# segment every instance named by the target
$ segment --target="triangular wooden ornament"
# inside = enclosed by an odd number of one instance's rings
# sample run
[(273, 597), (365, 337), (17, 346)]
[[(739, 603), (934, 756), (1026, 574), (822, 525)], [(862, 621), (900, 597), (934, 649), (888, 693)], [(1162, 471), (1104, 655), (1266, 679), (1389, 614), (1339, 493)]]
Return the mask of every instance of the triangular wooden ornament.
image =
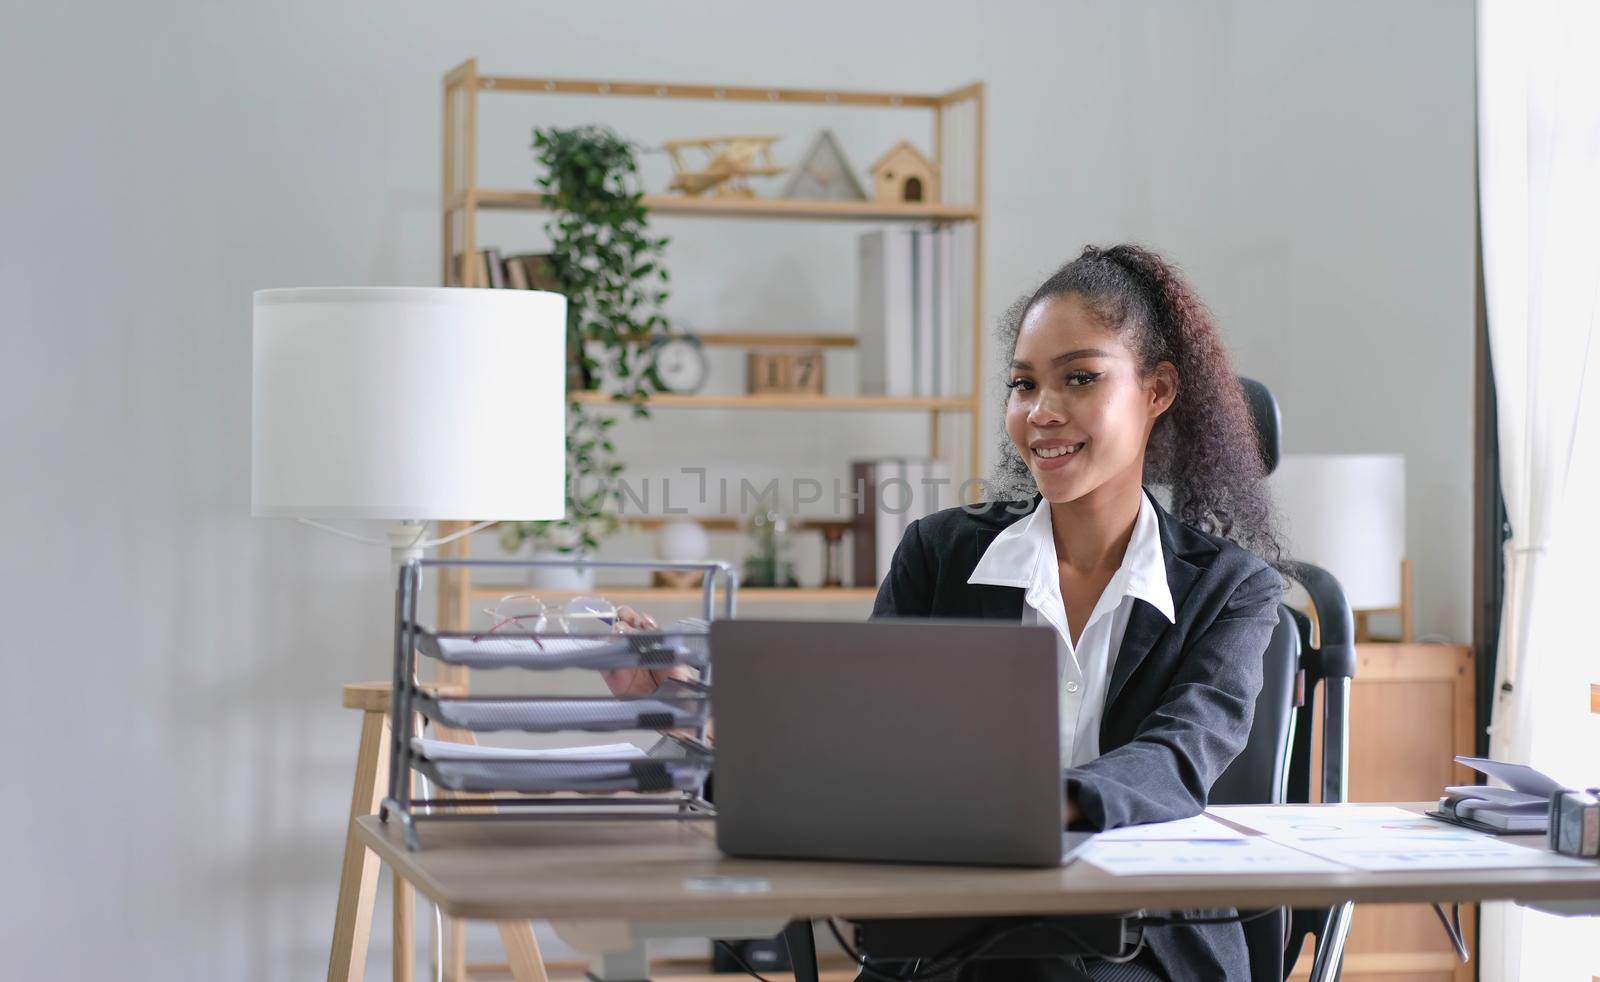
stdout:
[(858, 201), (867, 199), (866, 190), (855, 175), (836, 138), (830, 130), (824, 129), (818, 133), (793, 167), (788, 181), (782, 192), (782, 198), (800, 200)]

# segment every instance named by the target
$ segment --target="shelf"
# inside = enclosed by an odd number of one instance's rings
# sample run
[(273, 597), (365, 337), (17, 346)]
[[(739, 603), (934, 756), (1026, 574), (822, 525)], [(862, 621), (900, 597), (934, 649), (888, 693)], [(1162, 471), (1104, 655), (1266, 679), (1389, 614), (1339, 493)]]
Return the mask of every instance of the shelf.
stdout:
[[(545, 601), (563, 600), (582, 595), (599, 595), (613, 601), (640, 602), (699, 602), (704, 594), (700, 588), (689, 589), (641, 586), (613, 586), (597, 585), (588, 591), (548, 590), (521, 584), (473, 584), (468, 591), (473, 600), (496, 600), (508, 594), (535, 593)], [(782, 588), (740, 587), (736, 595), (739, 602), (856, 602), (874, 600), (877, 588)]]
[(740, 332), (709, 332), (695, 335), (704, 346), (753, 347), (820, 348), (836, 347), (841, 348), (857, 347), (858, 339), (854, 334), (833, 333), (823, 334)]
[[(708, 531), (735, 532), (746, 531), (750, 519), (727, 515), (687, 515), (621, 515), (618, 520), (624, 525), (647, 531), (656, 531), (669, 522), (687, 520), (692, 521)], [(849, 530), (853, 524), (851, 518), (801, 517), (790, 517), (788, 526), (791, 531), (824, 531), (830, 529)]]
[(447, 82), (475, 78), (476, 87), (486, 91), (730, 101), (742, 101), (860, 107), (936, 109), (946, 104), (972, 98), (980, 87), (975, 83), (945, 94), (926, 94), (740, 86), (696, 85), (673, 83), (487, 75), (475, 76), (463, 71), (463, 65), (445, 77)]
[[(971, 400), (965, 397), (838, 396), (794, 394), (755, 395), (749, 394), (730, 394), (712, 395), (663, 393), (650, 396), (646, 404), (651, 408), (752, 409), (786, 409), (832, 411), (875, 410), (934, 410), (970, 413), (974, 408)], [(578, 391), (567, 394), (572, 401), (597, 405), (613, 405), (620, 409), (626, 408), (631, 404), (613, 400), (608, 392)]]
[[(777, 218), (856, 221), (918, 221), (963, 222), (977, 220), (980, 210), (970, 205), (940, 204), (906, 204), (870, 201), (820, 201), (756, 198), (690, 198), (671, 195), (645, 195), (643, 205), (653, 214), (738, 218)], [(530, 191), (481, 188), (457, 194), (450, 203), (450, 210), (464, 208), (470, 196), (480, 210), (545, 210), (545, 196), (537, 191)]]

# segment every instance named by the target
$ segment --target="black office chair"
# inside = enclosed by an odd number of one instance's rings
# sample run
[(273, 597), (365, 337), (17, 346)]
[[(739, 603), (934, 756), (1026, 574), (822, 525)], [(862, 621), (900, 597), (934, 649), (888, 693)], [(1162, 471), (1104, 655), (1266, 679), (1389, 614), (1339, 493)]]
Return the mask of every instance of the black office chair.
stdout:
[[(1208, 802), (1215, 804), (1342, 802), (1347, 800), (1349, 689), (1356, 668), (1353, 614), (1336, 579), (1324, 570), (1304, 563), (1292, 563), (1290, 574), (1306, 591), (1316, 612), (1318, 631), (1314, 646), (1311, 620), (1300, 611), (1283, 604), (1279, 624), (1265, 652), (1263, 686), (1257, 701), (1251, 735), (1245, 748), (1213, 786)], [(1292, 970), (1308, 934), (1317, 937), (1312, 979), (1337, 980), (1353, 905), (1346, 903), (1334, 908), (1281, 910), (1244, 923), (1253, 982), (1282, 982)], [(1281, 419), (1275, 399), (1262, 383), (1241, 378), (1254, 418), (1268, 474), (1275, 470), (1280, 456)], [(1321, 784), (1317, 798), (1311, 797), (1311, 725), (1320, 694), (1323, 712)]]
[[(1310, 564), (1292, 563), (1290, 574), (1308, 593), (1318, 620), (1315, 639), (1309, 617), (1288, 605), (1280, 605), (1280, 619), (1264, 657), (1264, 677), (1247, 746), (1213, 786), (1208, 801), (1213, 804), (1312, 803), (1310, 779), (1312, 757), (1311, 724), (1320, 693), (1323, 715), (1321, 782), (1317, 802), (1346, 802), (1349, 688), (1355, 671), (1354, 620), (1341, 586), (1331, 574)], [(1243, 925), (1250, 959), (1252, 982), (1283, 982), (1291, 972), (1308, 934), (1317, 937), (1311, 979), (1327, 982), (1338, 979), (1353, 905), (1348, 902), (1333, 908), (1281, 909), (1247, 921)], [(1280, 457), (1281, 418), (1275, 398), (1262, 383), (1241, 377), (1253, 415), (1267, 472), (1275, 471)], [(797, 981), (817, 978), (813, 935), (810, 921), (793, 921), (784, 933)]]

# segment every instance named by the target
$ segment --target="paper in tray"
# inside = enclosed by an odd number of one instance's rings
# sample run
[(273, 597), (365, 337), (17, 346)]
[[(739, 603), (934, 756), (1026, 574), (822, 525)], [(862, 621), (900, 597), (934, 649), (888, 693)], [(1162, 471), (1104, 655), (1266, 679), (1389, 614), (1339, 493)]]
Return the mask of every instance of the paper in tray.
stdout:
[(596, 639), (507, 637), (488, 635), (473, 637), (444, 637), (424, 633), (418, 640), (418, 649), (422, 654), (452, 664), (481, 669), (498, 668), (553, 669), (578, 668), (668, 667), (679, 663), (679, 658), (687, 653), (686, 648), (656, 641), (643, 645), (626, 636), (615, 636)]
[(516, 668), (549, 670), (573, 668), (604, 669), (637, 667), (666, 668), (678, 665), (703, 666), (708, 661), (704, 634), (662, 632), (604, 635), (594, 637), (507, 635), (442, 635), (424, 631), (417, 637), (417, 650), (425, 656), (451, 664), (479, 668)]
[(628, 791), (648, 793), (698, 789), (710, 770), (710, 758), (691, 757), (680, 748), (647, 754), (629, 743), (555, 750), (526, 750), (465, 745), (413, 738), (412, 749), (421, 757), (416, 766), (435, 783), (452, 790), (471, 792), (517, 792), (534, 793), (567, 791), (589, 793)]
[(708, 699), (699, 695), (671, 694), (685, 691), (669, 683), (660, 694), (650, 697), (617, 699), (599, 698), (470, 698), (418, 699), (417, 709), (430, 719), (454, 728), (481, 732), (502, 731), (547, 732), (570, 730), (599, 731), (690, 729), (700, 726), (707, 717)]

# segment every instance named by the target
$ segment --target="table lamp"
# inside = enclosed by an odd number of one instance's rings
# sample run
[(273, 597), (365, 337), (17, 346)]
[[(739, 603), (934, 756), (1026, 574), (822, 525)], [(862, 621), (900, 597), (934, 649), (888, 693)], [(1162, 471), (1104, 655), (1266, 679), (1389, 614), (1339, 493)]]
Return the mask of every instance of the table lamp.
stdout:
[[(445, 288), (310, 288), (261, 290), (253, 295), (252, 514), (292, 517), (350, 538), (390, 547), (394, 565), (421, 555), (424, 548), (460, 537), (496, 520), (552, 520), (564, 517), (566, 493), (566, 298), (537, 291)], [(377, 875), (373, 857), (356, 841), (353, 825), (347, 837), (328, 976), (333, 977), (361, 964)], [(383, 746), (376, 727), (389, 705), (386, 684), (346, 686), (344, 705), (365, 709), (352, 814), (363, 814), (377, 803)], [(318, 519), (394, 520), (387, 540), (370, 539), (318, 523)], [(411, 894), (395, 890), (396, 946), (410, 945)], [(430, 520), (480, 520), (477, 524), (431, 543), (423, 540)], [(530, 930), (525, 947), (538, 952)]]
[(426, 523), (433, 520), (532, 521), (561, 519), (565, 509), (565, 381), (566, 301), (562, 295), (540, 291), (445, 288), (380, 287), (269, 289), (254, 293), (252, 427), (252, 515), (301, 518), (395, 520), (387, 542), (397, 563), (421, 554)]
[(1286, 530), (1291, 558), (1325, 568), (1338, 579), (1357, 618), (1357, 640), (1370, 640), (1366, 620), (1373, 613), (1399, 613), (1401, 641), (1412, 641), (1412, 588), (1409, 562), (1405, 558), (1405, 458), (1398, 454), (1284, 454), (1269, 480)]

